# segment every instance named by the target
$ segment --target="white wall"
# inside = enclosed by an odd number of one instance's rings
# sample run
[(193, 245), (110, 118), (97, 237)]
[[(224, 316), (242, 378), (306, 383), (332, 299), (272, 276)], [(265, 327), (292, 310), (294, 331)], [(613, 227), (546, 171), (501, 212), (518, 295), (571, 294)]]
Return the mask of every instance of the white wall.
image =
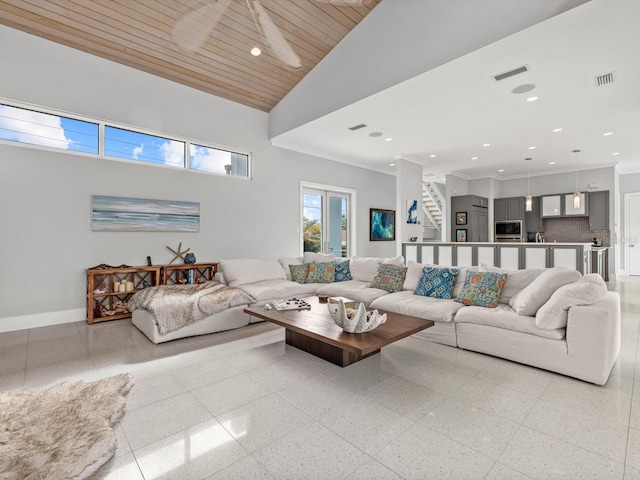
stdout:
[[(628, 233), (626, 229), (626, 221), (628, 213), (626, 210), (625, 199), (625, 195), (629, 193), (636, 193), (640, 192), (640, 173), (619, 175), (619, 192), (618, 199), (620, 208), (619, 215), (621, 226), (619, 233), (619, 240), (620, 250), (619, 267), (621, 271), (628, 273), (627, 255)], [(640, 216), (640, 212), (629, 212), (637, 216)]]
[[(0, 27), (0, 64), (4, 65), (0, 81), (0, 95), (14, 100), (176, 135), (253, 152), (253, 181), (101, 159), (59, 151), (36, 149), (0, 142), (0, 224), (0, 332), (21, 317), (26, 328), (35, 314), (68, 311), (65, 322), (84, 319), (85, 293), (85, 269), (100, 263), (142, 265), (149, 254), (156, 265), (168, 262), (172, 256), (165, 246), (176, 247), (179, 242), (192, 249), (201, 262), (240, 256), (291, 256), (299, 253), (300, 180), (350, 188), (357, 191), (357, 255), (394, 256), (397, 247), (393, 242), (369, 242), (369, 207), (393, 208), (396, 202), (395, 177), (273, 147), (267, 139), (267, 114), (4, 27)], [(90, 231), (90, 196), (94, 194), (195, 201), (201, 203), (201, 229), (199, 233), (99, 233)]]
[[(398, 248), (398, 255), (402, 253), (401, 242), (408, 242), (411, 237), (417, 237), (421, 242), (423, 229), (422, 224), (424, 220), (424, 213), (422, 201), (422, 166), (413, 162), (402, 159), (396, 160), (396, 216)], [(412, 201), (417, 199), (418, 203), (417, 219), (419, 224), (407, 224), (407, 201)]]

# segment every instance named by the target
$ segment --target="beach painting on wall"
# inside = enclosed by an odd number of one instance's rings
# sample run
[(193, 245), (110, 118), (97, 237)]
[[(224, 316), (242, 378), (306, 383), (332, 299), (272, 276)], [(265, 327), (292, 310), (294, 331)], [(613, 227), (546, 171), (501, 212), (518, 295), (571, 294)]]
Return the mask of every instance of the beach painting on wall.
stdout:
[(100, 231), (107, 232), (111, 231), (146, 232), (198, 232), (200, 227), (200, 202), (193, 202), (147, 199), (124, 197), (93, 195), (91, 209), (91, 225), (92, 231)]

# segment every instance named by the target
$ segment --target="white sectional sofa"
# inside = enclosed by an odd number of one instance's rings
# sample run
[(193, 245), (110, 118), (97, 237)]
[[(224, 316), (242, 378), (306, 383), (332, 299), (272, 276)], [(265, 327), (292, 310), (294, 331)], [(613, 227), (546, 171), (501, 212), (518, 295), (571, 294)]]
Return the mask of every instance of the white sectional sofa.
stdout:
[[(309, 261), (326, 262), (334, 259), (317, 254), (304, 257), (272, 259), (236, 259), (220, 261), (221, 273), (218, 279), (247, 292), (256, 300), (255, 305), (263, 305), (277, 299), (300, 298), (317, 294), (347, 297), (370, 307), (434, 320), (435, 326), (414, 335), (418, 338), (491, 355), (530, 365), (602, 385), (606, 382), (620, 350), (620, 301), (617, 292), (606, 292), (606, 286), (600, 277), (588, 276), (582, 277), (579, 272), (565, 269), (536, 269), (505, 272), (506, 280), (497, 308), (466, 306), (454, 300), (463, 289), (467, 272), (500, 271), (491, 267), (460, 267), (451, 299), (435, 298), (413, 294), (425, 266), (409, 261), (402, 290), (392, 293), (369, 286), (375, 276), (380, 263), (403, 266), (403, 257), (387, 258), (355, 257), (349, 258), (352, 280), (330, 283), (299, 283), (292, 280), (288, 265), (300, 265)], [(219, 318), (215, 316), (192, 325), (194, 332), (175, 331), (170, 339), (240, 327), (259, 320), (248, 317), (239, 307), (234, 309), (232, 322), (228, 313)], [(147, 318), (143, 330), (154, 342), (167, 341), (153, 332), (152, 319)]]

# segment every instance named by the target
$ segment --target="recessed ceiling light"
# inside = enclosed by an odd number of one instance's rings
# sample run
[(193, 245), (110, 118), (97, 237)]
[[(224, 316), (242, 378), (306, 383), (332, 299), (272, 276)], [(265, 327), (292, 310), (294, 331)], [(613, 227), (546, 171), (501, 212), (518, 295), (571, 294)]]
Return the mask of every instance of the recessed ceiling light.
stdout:
[(381, 132), (373, 132), (368, 135), (371, 137), (379, 137), (383, 135), (383, 133)]
[(261, 53), (261, 49), (258, 47), (256, 46), (252, 48), (250, 52), (253, 56), (259, 56)]
[(613, 134), (613, 132), (607, 132), (602, 135), (604, 136), (609, 136)]
[(430, 158), (436, 158), (436, 156), (437, 155), (434, 154), (430, 155)]
[(563, 130), (562, 128), (555, 128), (557, 129), (553, 129), (554, 134), (555, 133), (559, 132)]
[(477, 160), (478, 159), (477, 155), (476, 157), (471, 157), (472, 160)]
[(533, 97), (529, 97), (525, 100), (528, 102), (533, 102), (539, 99), (538, 98), (537, 96), (531, 96)]
[(505, 169), (499, 169), (498, 172), (500, 172), (500, 173), (505, 171), (503, 170)]
[(393, 140), (391, 137), (388, 137), (384, 139), (386, 140), (384, 141), (389, 142)]
[(531, 146), (527, 148), (530, 150), (535, 150), (536, 148), (536, 146)]
[(488, 143), (486, 143), (481, 146), (485, 147), (489, 147), (491, 145)]
[(393, 166), (392, 167), (396, 165), (395, 163), (390, 163), (389, 166)]
[(620, 155), (620, 152), (616, 152), (611, 154), (613, 155), (611, 156), (616, 156)]
[(511, 92), (514, 94), (521, 94), (526, 93), (535, 89), (535, 85), (533, 84), (523, 84), (512, 89)]
[(549, 165), (554, 165), (557, 163), (555, 161), (551, 161), (550, 163), (549, 161)]

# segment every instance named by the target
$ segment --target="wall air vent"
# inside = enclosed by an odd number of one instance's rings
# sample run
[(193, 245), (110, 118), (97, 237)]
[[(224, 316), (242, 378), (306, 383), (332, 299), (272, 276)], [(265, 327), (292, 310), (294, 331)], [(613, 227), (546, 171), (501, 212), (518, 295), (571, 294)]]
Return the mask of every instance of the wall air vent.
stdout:
[(597, 87), (606, 85), (614, 82), (614, 72), (594, 77), (595, 83)]
[(349, 130), (354, 131), (364, 128), (368, 125), (365, 124), (360, 124), (353, 126), (349, 128)]
[(528, 67), (525, 65), (509, 71), (493, 76), (494, 80), (499, 81), (503, 80), (522, 73), (529, 71)]

